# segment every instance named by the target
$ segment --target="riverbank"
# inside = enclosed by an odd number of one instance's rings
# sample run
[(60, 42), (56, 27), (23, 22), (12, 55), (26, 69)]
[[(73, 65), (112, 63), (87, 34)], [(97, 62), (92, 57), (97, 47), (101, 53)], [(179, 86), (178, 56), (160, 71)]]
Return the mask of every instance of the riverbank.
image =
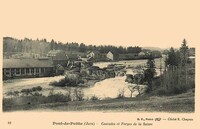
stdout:
[[(58, 81), (65, 78), (65, 76), (60, 76), (41, 78), (15, 79), (3, 82), (4, 97), (3, 102), (3, 111), (18, 111), (22, 110), (39, 111), (99, 111), (103, 112), (108, 111), (132, 111), (130, 112), (139, 111), (143, 112), (147, 111), (172, 112), (194, 112), (194, 92), (190, 91), (186, 93), (175, 95), (171, 94), (171, 96), (156, 96), (159, 95), (163, 95), (156, 92), (160, 89), (154, 86), (155, 94), (150, 93), (137, 96), (139, 92), (137, 88), (133, 93), (130, 89), (134, 84), (129, 83), (125, 81), (126, 76), (122, 76), (110, 77), (102, 80), (96, 79), (97, 75), (101, 76), (101, 72), (97, 72), (92, 68), (92, 75), (89, 79), (82, 75), (79, 79), (85, 83), (80, 83), (75, 87), (66, 86), (62, 87), (58, 87), (49, 85), (51, 81)], [(126, 74), (134, 74), (134, 70), (137, 65), (143, 65), (144, 61), (128, 61), (124, 62), (117, 62), (117, 66), (126, 65)], [(160, 87), (159, 77), (155, 84)], [(160, 60), (156, 60), (158, 65)], [(111, 64), (112, 67), (115, 64)], [(77, 79), (74, 75), (75, 80)], [(98, 65), (102, 66), (101, 64)], [(133, 97), (138, 96), (135, 98)], [(84, 71), (81, 72), (84, 73)]]
[(194, 91), (190, 90), (185, 93), (179, 94), (180, 95), (166, 96), (156, 96), (146, 95), (133, 98), (110, 99), (105, 100), (75, 101), (57, 103), (39, 104), (34, 104), (14, 105), (8, 108), (4, 108), (3, 112), (4, 111), (6, 112), (19, 111), (24, 111), (22, 112), (29, 111), (39, 112), (44, 111), (62, 111), (85, 111), (112, 112), (164, 112), (170, 112), (189, 113), (193, 113), (195, 109), (194, 110), (195, 106)]

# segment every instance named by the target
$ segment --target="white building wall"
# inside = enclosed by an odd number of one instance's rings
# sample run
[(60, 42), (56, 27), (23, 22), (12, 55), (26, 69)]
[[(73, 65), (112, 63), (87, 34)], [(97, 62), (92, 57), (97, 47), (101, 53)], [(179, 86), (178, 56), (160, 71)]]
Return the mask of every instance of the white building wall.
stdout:
[(108, 52), (106, 56), (108, 58), (111, 60), (113, 60), (113, 54), (110, 52)]

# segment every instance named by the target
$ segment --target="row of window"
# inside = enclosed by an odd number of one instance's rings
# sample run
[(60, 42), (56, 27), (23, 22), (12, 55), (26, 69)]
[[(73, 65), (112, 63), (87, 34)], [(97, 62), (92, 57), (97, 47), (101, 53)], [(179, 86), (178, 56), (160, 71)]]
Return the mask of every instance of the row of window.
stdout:
[[(20, 68), (16, 68), (16, 72), (15, 69), (11, 69), (11, 73), (13, 73), (20, 74), (20, 70), (22, 75), (23, 74), (27, 73), (26, 74), (32, 73), (30, 74), (34, 74), (34, 69), (36, 73), (39, 73), (39, 68)], [(6, 76), (7, 75), (11, 74), (10, 73), (10, 69), (5, 69)], [(40, 68), (41, 69), (41, 73), (44, 73), (45, 72), (45, 68)], [(3, 72), (4, 72), (4, 71), (3, 70)]]

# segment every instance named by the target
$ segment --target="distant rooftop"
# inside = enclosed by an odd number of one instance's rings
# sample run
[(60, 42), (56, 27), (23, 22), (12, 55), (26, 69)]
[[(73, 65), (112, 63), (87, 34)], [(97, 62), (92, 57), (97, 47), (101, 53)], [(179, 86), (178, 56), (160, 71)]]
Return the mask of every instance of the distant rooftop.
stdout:
[(65, 52), (66, 51), (58, 50), (53, 50), (49, 51), (47, 55), (48, 57), (52, 57), (53, 60), (67, 60), (68, 58), (68, 57)]
[(3, 68), (33, 68), (38, 67), (36, 68), (45, 67), (53, 67), (53, 65), (51, 61), (50, 60), (46, 60), (30, 59), (3, 59)]

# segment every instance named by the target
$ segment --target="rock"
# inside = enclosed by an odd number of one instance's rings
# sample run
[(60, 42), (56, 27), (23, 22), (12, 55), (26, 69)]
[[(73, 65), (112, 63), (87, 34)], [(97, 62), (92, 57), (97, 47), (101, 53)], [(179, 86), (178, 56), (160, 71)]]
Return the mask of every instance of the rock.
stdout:
[(127, 73), (125, 82), (132, 83), (134, 82), (134, 79), (132, 74), (128, 74)]
[(125, 76), (126, 75), (125, 72), (119, 71), (119, 73), (118, 71), (116, 75), (119, 76)]
[(119, 64), (110, 64), (110, 66), (109, 64), (107, 68), (110, 69), (115, 70), (113, 71), (118, 71), (125, 68), (125, 65)]
[(143, 84), (144, 82), (144, 75), (142, 74), (135, 74), (133, 77), (134, 83), (139, 84)]
[(80, 74), (80, 75), (84, 77), (89, 75), (89, 73), (88, 69), (81, 69)]

